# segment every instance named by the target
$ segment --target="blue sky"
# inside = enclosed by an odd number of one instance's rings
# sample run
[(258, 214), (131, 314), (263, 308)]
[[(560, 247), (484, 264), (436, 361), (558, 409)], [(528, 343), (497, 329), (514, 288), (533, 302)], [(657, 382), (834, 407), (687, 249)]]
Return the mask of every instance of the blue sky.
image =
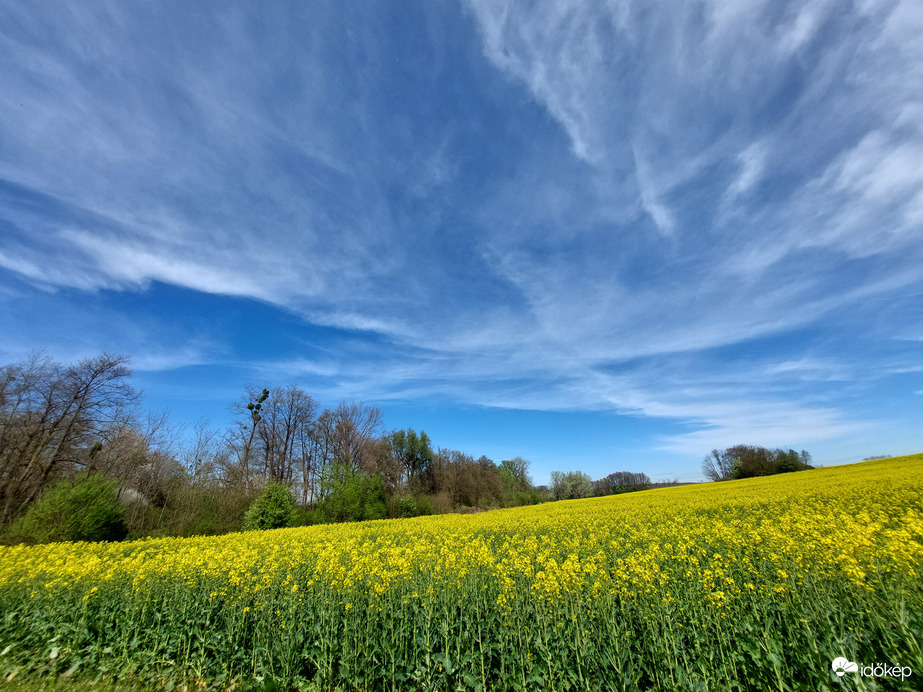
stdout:
[(424, 428), (438, 445), (496, 458), (524, 455), (539, 483), (553, 470), (644, 471), (655, 478), (698, 479), (700, 461), (711, 448), (745, 443), (808, 449), (819, 464), (923, 451), (923, 8), (916, 0), (662, 2), (281, 2), (90, 2), (4, 3), (0, 8), (0, 350), (3, 362), (17, 361), (37, 347), (64, 361), (105, 352), (130, 354), (148, 409), (169, 410), (178, 424), (209, 415), (222, 428), (246, 386), (299, 385), (325, 406), (356, 399), (380, 406), (388, 427)]

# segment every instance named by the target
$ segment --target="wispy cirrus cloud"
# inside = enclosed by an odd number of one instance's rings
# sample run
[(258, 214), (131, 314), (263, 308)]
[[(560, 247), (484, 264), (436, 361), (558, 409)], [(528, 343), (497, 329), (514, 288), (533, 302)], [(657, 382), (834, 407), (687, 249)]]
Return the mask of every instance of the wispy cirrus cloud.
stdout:
[[(920, 332), (923, 316), (913, 310), (923, 249), (923, 129), (922, 12), (914, 2), (798, 3), (774, 1), (669, 3), (655, 8), (640, 2), (471, 2), (420, 7), (281, 4), (257, 10), (243, 3), (185, 8), (182, 18), (143, 7), (84, 5), (55, 10), (9, 6), (0, 12), (0, 197), (0, 268), (41, 291), (97, 296), (154, 293), (161, 284), (273, 306), (288, 320), (342, 331), (331, 351), (315, 358), (294, 352), (257, 357), (202, 318), (196, 349), (153, 343), (142, 360), (151, 369), (207, 359), (249, 363), (256, 373), (307, 378), (332, 396), (386, 400), (428, 396), (485, 406), (564, 410), (608, 410), (687, 421), (693, 431), (663, 442), (673, 451), (744, 436), (780, 445), (786, 436), (809, 440), (836, 437), (860, 412), (848, 399), (863, 370), (885, 371), (898, 358), (877, 340), (860, 355), (845, 344), (857, 332), (888, 340), (898, 319), (903, 334)], [(169, 325), (175, 316), (160, 313), (140, 330), (157, 342), (155, 323)], [(831, 389), (817, 402), (810, 386), (842, 387), (840, 404)], [(665, 364), (652, 377), (649, 359)]]

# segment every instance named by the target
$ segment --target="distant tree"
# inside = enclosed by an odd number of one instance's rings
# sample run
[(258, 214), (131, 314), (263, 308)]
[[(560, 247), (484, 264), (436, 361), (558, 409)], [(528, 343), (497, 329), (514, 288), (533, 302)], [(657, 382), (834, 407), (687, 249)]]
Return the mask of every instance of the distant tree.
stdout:
[(419, 435), (412, 429), (393, 431), (387, 438), (392, 452), (392, 456), (402, 468), (404, 473), (403, 479), (406, 486), (412, 492), (426, 492), (432, 490), (433, 482), (431, 465), (435, 456), (428, 436), (423, 431)]
[(807, 451), (797, 452), (791, 449), (787, 450), (779, 449), (771, 450), (765, 447), (749, 445), (738, 445), (722, 450), (713, 450), (703, 463), (702, 469), (707, 478), (714, 481), (755, 477), (810, 469), (811, 456)]
[(390, 434), (377, 440), (372, 448), (372, 463), (368, 465), (370, 474), (378, 476), (383, 483), (385, 494), (389, 497), (398, 493), (401, 489), (401, 485), (404, 474), (404, 464), (392, 454), (392, 447), (390, 443)]
[(303, 469), (303, 454), (305, 437), (309, 434), (314, 420), (317, 405), (311, 397), (298, 387), (290, 386), (285, 388), (276, 387), (270, 391), (268, 401), (263, 405), (257, 430), (262, 468), (262, 474), (270, 480), (279, 483), (293, 483), (296, 470)]
[(248, 403), (234, 406), (231, 408), (239, 418), (236, 431), (231, 433), (232, 444), (237, 448), (240, 466), (240, 476), (246, 492), (250, 490), (254, 474), (251, 468), (251, 460), (254, 455), (253, 451), (257, 430), (262, 420), (261, 411), (263, 405), (270, 395), (269, 390), (264, 388), (258, 395), (252, 388), (248, 388), (246, 398)]
[(553, 471), (551, 474), (551, 490), (556, 500), (563, 500), (590, 497), (593, 493), (593, 483), (591, 478), (588, 474), (578, 471), (567, 472)]
[(212, 421), (211, 417), (204, 417), (197, 420), (194, 425), (191, 444), (184, 448), (182, 458), (184, 466), (190, 474), (190, 478), (193, 483), (205, 483), (217, 480), (219, 471), (218, 462), (221, 453), (220, 440), (220, 432), (211, 425)]
[(732, 477), (736, 479), (772, 475), (778, 472), (773, 452), (765, 447), (748, 445), (738, 445), (727, 450), (734, 458)]
[(702, 472), (710, 481), (721, 481), (733, 478), (735, 458), (730, 450), (721, 450), (713, 449), (709, 456), (705, 457), (702, 466)]
[(438, 492), (447, 493), (453, 506), (463, 505), (470, 506), (475, 505), (475, 477), (473, 469), (476, 465), (474, 458), (460, 451), (448, 449), (440, 449), (434, 454), (432, 466), (435, 487)]
[(373, 463), (375, 442), (381, 437), (383, 424), (381, 410), (361, 402), (353, 403), (341, 402), (330, 414), (330, 422), (324, 433), (331, 437), (325, 443), (330, 452), (333, 460), (350, 465), (357, 469), (368, 470), (369, 464)]
[(221, 470), (227, 484), (242, 483), (245, 491), (254, 484), (272, 481), (289, 485), (298, 492), (302, 504), (308, 505), (320, 499), (320, 489), (327, 481), (334, 464), (347, 464), (368, 474), (375, 473), (377, 444), (382, 432), (381, 413), (378, 408), (359, 403), (342, 402), (333, 409), (326, 409), (317, 416), (317, 405), (313, 398), (297, 386), (257, 390), (249, 387), (243, 402), (232, 407), (238, 416), (237, 426), (229, 435), (231, 458), (237, 462)]
[(594, 490), (596, 495), (605, 495), (639, 490), (647, 488), (652, 485), (651, 479), (644, 473), (636, 473), (624, 471), (618, 471), (610, 474), (603, 478), (594, 482)]
[(513, 495), (517, 493), (530, 491), (532, 487), (532, 480), (528, 472), (530, 462), (522, 457), (518, 456), (511, 459), (502, 460), (498, 468), (498, 472), (505, 491), (507, 495)]
[(502, 497), (502, 486), (495, 462), (483, 454), (476, 461), (473, 469), (475, 488), (475, 506), (484, 507), (498, 504)]
[(805, 451), (799, 453), (792, 449), (787, 450), (778, 449), (773, 452), (773, 459), (775, 463), (777, 473), (784, 473), (805, 470), (811, 467), (809, 463), (811, 459), (810, 454)]

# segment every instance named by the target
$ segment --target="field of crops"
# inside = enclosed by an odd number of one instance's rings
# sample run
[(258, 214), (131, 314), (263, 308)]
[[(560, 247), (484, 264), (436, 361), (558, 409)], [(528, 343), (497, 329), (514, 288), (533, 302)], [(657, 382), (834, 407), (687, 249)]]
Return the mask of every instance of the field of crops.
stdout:
[[(227, 690), (259, 683), (268, 689), (403, 690), (721, 690), (920, 689), (923, 674), (923, 455), (749, 480), (690, 486), (484, 513), (244, 533), (212, 538), (0, 548), (0, 671), (6, 676), (100, 675), (157, 684), (201, 684)], [(911, 678), (835, 676), (830, 661), (841, 656), (858, 663), (900, 665), (913, 670)]]

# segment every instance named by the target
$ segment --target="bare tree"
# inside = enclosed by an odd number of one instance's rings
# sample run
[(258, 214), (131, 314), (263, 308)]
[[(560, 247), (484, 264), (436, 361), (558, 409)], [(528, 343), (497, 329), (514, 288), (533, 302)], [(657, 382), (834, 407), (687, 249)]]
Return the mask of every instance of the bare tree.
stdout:
[(350, 403), (342, 402), (334, 410), (326, 409), (317, 417), (312, 429), (310, 463), (310, 481), (306, 480), (305, 496), (310, 495), (312, 501), (318, 500), (324, 488), (330, 487), (338, 470), (360, 471), (373, 474), (377, 466), (376, 451), (378, 440), (382, 437), (383, 426), (381, 412), (378, 408), (361, 403)]
[(135, 415), (138, 395), (127, 381), (130, 372), (127, 357), (104, 354), (67, 366), (54, 362), (38, 351), (23, 363), (5, 367), (0, 376), (0, 523), (6, 522), (35, 499), (58, 473), (71, 471), (76, 467), (90, 467), (113, 429), (122, 426)]
[(190, 475), (193, 484), (207, 483), (216, 479), (219, 468), (219, 461), (221, 454), (220, 435), (219, 431), (211, 426), (213, 420), (209, 417), (203, 417), (194, 423), (192, 443), (184, 449), (183, 458), (184, 465)]
[(400, 460), (395, 458), (390, 441), (388, 436), (375, 441), (373, 448), (373, 454), (374, 462), (369, 470), (381, 478), (384, 485), (386, 494), (390, 496), (396, 493), (400, 490), (404, 471), (404, 467)]
[[(485, 456), (481, 465), (470, 455), (456, 450), (440, 449), (434, 456), (432, 464), (436, 487), (440, 490), (448, 493), (453, 505), (475, 506), (486, 496), (490, 495), (491, 491), (499, 488), (499, 482), (491, 488), (489, 477), (497, 475), (490, 462)], [(487, 474), (485, 479), (481, 478), (482, 474)]]
[(301, 465), (299, 457), (304, 449), (303, 442), (314, 421), (317, 405), (313, 399), (299, 388), (291, 386), (284, 389), (275, 387), (270, 393), (268, 403), (263, 406), (258, 430), (264, 471), (269, 480), (289, 484), (293, 483), (295, 470)]
[(314, 503), (319, 497), (319, 490), (327, 474), (327, 470), (333, 460), (334, 443), (336, 423), (334, 415), (329, 409), (325, 409), (314, 421), (307, 434), (298, 436), (302, 450), (301, 456), (302, 474), (302, 504)]
[(356, 403), (341, 402), (333, 412), (334, 425), (332, 450), (334, 458), (340, 462), (364, 471), (364, 462), (368, 462), (372, 456), (372, 448), (374, 441), (381, 437), (383, 430), (383, 421), (380, 409), (360, 402)]
[(253, 387), (248, 387), (243, 402), (232, 404), (231, 409), (238, 418), (235, 428), (229, 430), (227, 440), (228, 446), (232, 449), (237, 460), (236, 468), (232, 468), (230, 463), (226, 469), (225, 481), (234, 485), (242, 485), (245, 493), (249, 493), (252, 481), (251, 460), (257, 429), (261, 421), (261, 411), (263, 404), (269, 396), (269, 390), (264, 388), (258, 395)]
[(232, 410), (238, 417), (237, 426), (228, 433), (229, 462), (222, 465), (222, 477), (228, 485), (240, 484), (249, 489), (254, 481), (262, 482), (269, 481), (302, 486), (302, 501), (306, 503), (311, 495), (310, 486), (316, 473), (314, 466), (317, 459), (326, 457), (327, 447), (333, 444), (334, 434), (325, 434), (319, 441), (314, 434), (326, 424), (333, 424), (333, 420), (317, 421), (316, 416), (317, 405), (313, 398), (296, 386), (259, 390), (249, 387), (242, 401), (233, 405)]
[(718, 481), (732, 479), (735, 459), (732, 450), (721, 450), (713, 449), (709, 456), (705, 457), (702, 464), (702, 472), (710, 481)]

